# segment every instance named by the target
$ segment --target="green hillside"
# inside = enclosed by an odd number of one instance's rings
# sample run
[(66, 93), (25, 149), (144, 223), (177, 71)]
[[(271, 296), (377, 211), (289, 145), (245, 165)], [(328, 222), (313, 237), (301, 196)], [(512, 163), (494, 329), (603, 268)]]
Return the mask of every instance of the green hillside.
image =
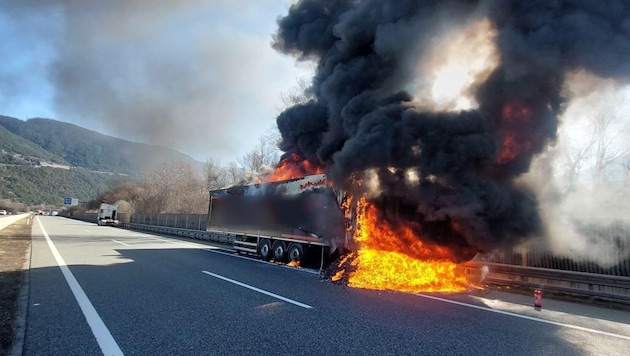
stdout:
[(25, 121), (10, 117), (0, 115), (0, 199), (8, 199), (30, 205), (45, 204), (61, 204), (64, 197), (78, 198), (80, 202), (95, 199), (98, 194), (110, 190), (115, 183), (135, 179), (167, 162), (183, 162), (198, 170), (202, 165), (190, 157), (172, 149), (127, 141), (98, 133), (75, 125), (48, 119), (32, 119)]
[(0, 126), (0, 164), (37, 164), (42, 161), (50, 162), (59, 164), (68, 165), (68, 163), (62, 158), (54, 154), (49, 152), (38, 145), (13, 133), (5, 128), (4, 126)]
[(25, 121), (5, 116), (0, 116), (0, 125), (15, 134), (43, 148), (52, 154), (60, 157), (71, 165), (97, 171), (123, 173), (135, 176), (154, 169), (165, 162), (174, 161), (179, 161), (187, 163), (194, 167), (200, 166), (199, 162), (194, 161), (191, 157), (169, 148), (132, 142), (105, 135), (71, 124), (49, 119), (36, 118)]
[(121, 178), (112, 175), (88, 171), (84, 169), (64, 169), (48, 167), (27, 166), (23, 165), (15, 166), (6, 166), (0, 166), (0, 198), (24, 203), (29, 205), (42, 204), (40, 203), (62, 205), (64, 197), (77, 198), (81, 201), (87, 201), (96, 198), (97, 194), (111, 189), (115, 181)]

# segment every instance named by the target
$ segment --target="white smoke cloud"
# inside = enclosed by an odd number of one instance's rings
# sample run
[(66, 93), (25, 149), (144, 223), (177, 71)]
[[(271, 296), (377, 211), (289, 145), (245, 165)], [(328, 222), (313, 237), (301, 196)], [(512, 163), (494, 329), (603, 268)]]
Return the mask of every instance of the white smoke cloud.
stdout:
[(630, 256), (630, 206), (627, 188), (630, 183), (630, 172), (626, 171), (629, 160), (630, 146), (626, 139), (630, 125), (630, 87), (621, 85), (612, 80), (605, 80), (580, 70), (567, 76), (565, 88), (569, 102), (562, 116), (557, 143), (533, 162), (531, 170), (524, 179), (536, 189), (541, 207), (541, 212), (547, 231), (544, 242), (555, 254), (579, 261), (595, 262), (605, 267), (609, 267)]

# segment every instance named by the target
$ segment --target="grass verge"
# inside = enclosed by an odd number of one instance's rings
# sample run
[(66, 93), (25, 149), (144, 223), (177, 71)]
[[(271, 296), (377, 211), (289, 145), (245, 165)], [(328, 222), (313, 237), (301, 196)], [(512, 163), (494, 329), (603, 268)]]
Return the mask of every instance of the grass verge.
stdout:
[(17, 321), (19, 308), (19, 298), (22, 288), (25, 288), (25, 277), (28, 272), (25, 268), (25, 262), (31, 257), (26, 255), (30, 248), (31, 242), (31, 224), (29, 224), (30, 218), (25, 218), (1, 230), (0, 231), (0, 355), (8, 354), (11, 350), (12, 346), (15, 341), (15, 329)]

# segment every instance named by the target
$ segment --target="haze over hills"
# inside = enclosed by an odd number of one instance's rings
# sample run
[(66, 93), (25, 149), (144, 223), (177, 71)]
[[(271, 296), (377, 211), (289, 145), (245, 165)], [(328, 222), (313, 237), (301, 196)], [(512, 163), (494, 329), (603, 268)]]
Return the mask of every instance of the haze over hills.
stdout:
[(15, 134), (35, 144), (73, 166), (80, 167), (92, 170), (126, 174), (134, 176), (156, 168), (162, 163), (170, 161), (181, 161), (196, 167), (201, 164), (189, 156), (170, 148), (127, 141), (109, 136), (71, 124), (50, 119), (35, 118), (25, 121), (5, 116), (0, 116), (0, 125)]
[(118, 181), (137, 178), (167, 162), (177, 161), (187, 163), (196, 170), (201, 167), (201, 163), (184, 154), (169, 148), (127, 141), (102, 134), (71, 124), (49, 119), (36, 118), (25, 121), (10, 117), (0, 115), (0, 199), (8, 199), (32, 205), (37, 204), (59, 204), (64, 197), (73, 197), (83, 201), (94, 199), (98, 193), (108, 190)]
[(0, 163), (7, 164), (22, 164), (26, 163), (33, 164), (37, 164), (42, 161), (66, 165), (70, 165), (64, 159), (44, 149), (38, 145), (24, 138), (13, 133), (0, 124)]

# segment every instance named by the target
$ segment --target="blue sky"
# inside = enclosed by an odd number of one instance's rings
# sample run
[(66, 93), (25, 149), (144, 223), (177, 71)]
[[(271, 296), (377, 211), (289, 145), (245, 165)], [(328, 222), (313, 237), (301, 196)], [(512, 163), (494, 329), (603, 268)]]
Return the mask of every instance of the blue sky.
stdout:
[(258, 138), (275, 125), (275, 118), (283, 106), (280, 95), (294, 86), (298, 77), (310, 76), (311, 63), (300, 63), (273, 50), (270, 45), (278, 17), (286, 14), (291, 2), (286, 0), (142, 1), (20, 1), (0, 0), (0, 114), (25, 120), (34, 117), (45, 117), (76, 124), (95, 131), (130, 140), (173, 147), (202, 161), (212, 157), (224, 163), (235, 160), (254, 147)]

